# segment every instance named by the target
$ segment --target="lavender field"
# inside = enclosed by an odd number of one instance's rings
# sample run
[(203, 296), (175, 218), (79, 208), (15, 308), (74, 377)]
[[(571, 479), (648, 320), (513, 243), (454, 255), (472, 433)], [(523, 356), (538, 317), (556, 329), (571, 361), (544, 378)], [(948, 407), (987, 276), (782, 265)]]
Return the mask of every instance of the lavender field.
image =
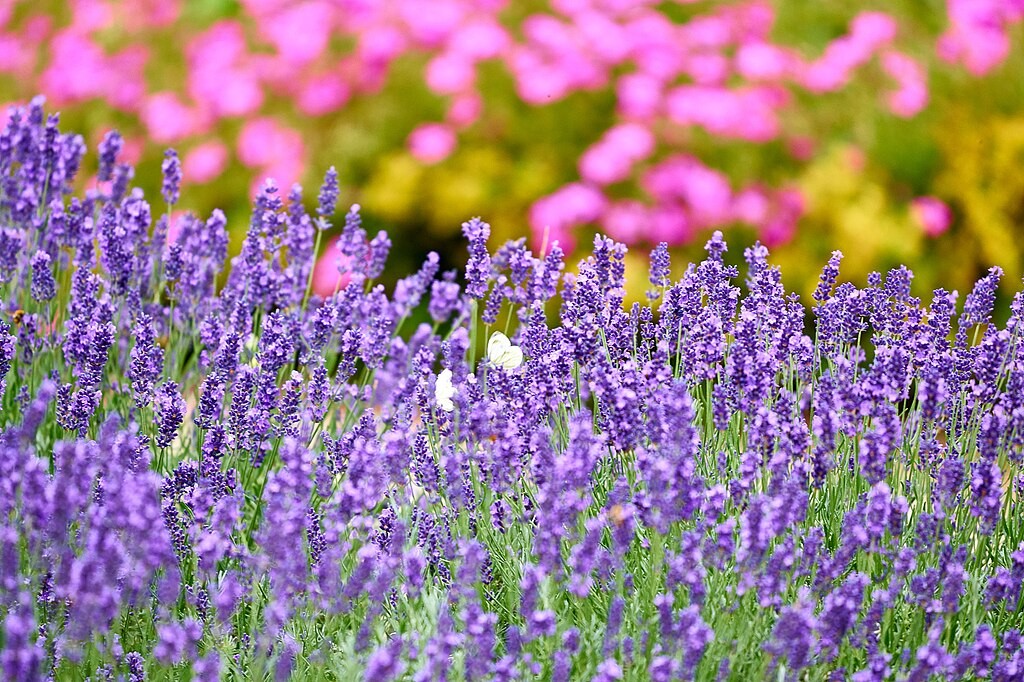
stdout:
[[(1024, 294), (1015, 296), (1009, 311), (994, 310), (1002, 272), (995, 267), (968, 292), (919, 292), (905, 267), (869, 275), (864, 288), (843, 280), (839, 251), (826, 264), (810, 301), (786, 292), (766, 247), (709, 237), (701, 263), (674, 264), (664, 243), (650, 254), (649, 272), (625, 271), (626, 246), (599, 235), (577, 269), (552, 240), (534, 254), (521, 239), (491, 249), (489, 224), (475, 217), (461, 225), (469, 258), (464, 272), (444, 271), (436, 253), (393, 287), (375, 283), (388, 266), (389, 236), (367, 234), (357, 206), (347, 212), (336, 247), (341, 276), (333, 295), (311, 294), (312, 271), (324, 232), (333, 226), (340, 187), (332, 168), (316, 196), (266, 182), (255, 200), (240, 253), (230, 260), (227, 215), (176, 212), (182, 168), (174, 151), (164, 158), (162, 197), (131, 188), (131, 167), (119, 161), (120, 136), (110, 132), (98, 148), (98, 184), (81, 194), (73, 180), (90, 149), (35, 102), (14, 112), (0, 138), (0, 430), (0, 663), (4, 680), (780, 680), (1024, 680), (1024, 337)], [(647, 303), (624, 303), (626, 275), (647, 282)], [(740, 250), (745, 268), (729, 265)]]

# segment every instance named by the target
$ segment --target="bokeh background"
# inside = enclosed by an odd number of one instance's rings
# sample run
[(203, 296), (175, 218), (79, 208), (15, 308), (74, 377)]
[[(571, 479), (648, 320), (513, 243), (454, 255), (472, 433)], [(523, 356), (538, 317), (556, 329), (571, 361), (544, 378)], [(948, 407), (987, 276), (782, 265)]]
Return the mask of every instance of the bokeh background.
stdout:
[[(1024, 0), (799, 0), (708, 2), (619, 0), (5, 0), (0, 1), (0, 102), (20, 103), (41, 92), (62, 116), (62, 129), (80, 131), (92, 151), (111, 127), (126, 138), (120, 160), (135, 166), (134, 182), (158, 197), (162, 151), (175, 147), (184, 161), (185, 187), (179, 208), (205, 215), (218, 206), (226, 211), (237, 243), (248, 224), (248, 202), (265, 177), (273, 175), (284, 190), (301, 181), (312, 206), (324, 170), (335, 165), (342, 183), (341, 214), (358, 202), (368, 229), (387, 229), (396, 245), (388, 273), (395, 279), (417, 268), (427, 250), (437, 250), (448, 265), (464, 260), (460, 224), (478, 214), (493, 225), (492, 248), (509, 238), (527, 238), (535, 249), (556, 239), (578, 259), (598, 230), (629, 244), (633, 268), (643, 269), (648, 251), (661, 240), (672, 244), (677, 268), (698, 257), (711, 230), (724, 229), (735, 259), (756, 238), (769, 245), (788, 285), (807, 298), (831, 250), (844, 250), (843, 277), (862, 284), (868, 272), (904, 263), (915, 270), (917, 295), (939, 286), (965, 291), (989, 265), (1003, 266), (1006, 291), (1016, 290), (1022, 275), (1024, 207)], [(647, 286), (643, 276), (633, 276), (637, 298)]]

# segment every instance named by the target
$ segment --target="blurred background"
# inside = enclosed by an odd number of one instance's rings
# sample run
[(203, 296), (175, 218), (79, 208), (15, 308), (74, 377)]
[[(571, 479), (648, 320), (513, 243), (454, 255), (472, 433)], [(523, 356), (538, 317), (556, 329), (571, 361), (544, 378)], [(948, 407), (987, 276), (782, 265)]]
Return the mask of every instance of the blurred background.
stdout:
[(359, 203), (369, 231), (386, 228), (396, 246), (385, 278), (398, 279), (417, 268), (427, 250), (438, 250), (447, 265), (465, 261), (460, 223), (477, 214), (492, 224), (492, 249), (507, 239), (526, 237), (535, 249), (555, 240), (578, 259), (599, 230), (629, 245), (634, 298), (643, 297), (647, 252), (661, 240), (672, 244), (677, 268), (698, 257), (711, 231), (722, 228), (737, 260), (755, 238), (769, 245), (789, 287), (808, 297), (832, 249), (844, 251), (843, 278), (863, 283), (867, 273), (904, 263), (916, 271), (915, 293), (924, 296), (937, 285), (966, 291), (989, 265), (1003, 266), (1005, 291), (1017, 290), (1022, 274), (1024, 203), (1024, 0), (767, 0), (720, 2), (611, 0), (0, 0), (0, 102), (22, 103), (40, 92), (62, 116), (62, 129), (81, 132), (92, 152), (107, 130), (117, 128), (126, 139), (121, 159), (136, 165), (135, 182), (156, 198), (163, 150), (173, 146), (183, 158), (185, 186), (179, 208), (202, 214), (225, 209), (237, 244), (248, 224), (248, 202), (265, 177), (273, 176), (284, 191), (299, 181), (312, 207), (325, 169), (336, 166), (343, 188), (336, 226), (350, 204)]

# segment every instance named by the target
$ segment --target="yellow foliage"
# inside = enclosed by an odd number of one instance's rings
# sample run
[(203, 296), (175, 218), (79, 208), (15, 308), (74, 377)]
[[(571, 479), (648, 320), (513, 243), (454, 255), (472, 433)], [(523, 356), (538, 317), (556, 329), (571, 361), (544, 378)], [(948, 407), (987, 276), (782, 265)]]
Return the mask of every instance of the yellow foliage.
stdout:
[(806, 214), (795, 237), (788, 243), (772, 250), (772, 261), (780, 265), (787, 285), (799, 293), (805, 302), (809, 301), (822, 267), (833, 250), (838, 249), (844, 253), (841, 279), (863, 284), (868, 272), (904, 263), (913, 264), (922, 248), (923, 233), (902, 203), (891, 196), (883, 181), (863, 168), (858, 150), (847, 146), (836, 146), (810, 164), (797, 180), (806, 202)]
[(956, 255), (961, 267), (973, 267), (976, 272), (996, 264), (1006, 272), (1002, 283), (1005, 292), (1017, 290), (1022, 273), (1024, 202), (1024, 117), (975, 119), (956, 111), (945, 128), (947, 133), (939, 138), (947, 164), (935, 182), (938, 193), (949, 201), (962, 216), (964, 235)]
[(374, 214), (388, 221), (399, 222), (407, 221), (417, 210), (422, 211), (424, 201), (420, 191), (424, 170), (423, 166), (402, 150), (382, 156), (361, 195), (362, 206), (370, 213)]

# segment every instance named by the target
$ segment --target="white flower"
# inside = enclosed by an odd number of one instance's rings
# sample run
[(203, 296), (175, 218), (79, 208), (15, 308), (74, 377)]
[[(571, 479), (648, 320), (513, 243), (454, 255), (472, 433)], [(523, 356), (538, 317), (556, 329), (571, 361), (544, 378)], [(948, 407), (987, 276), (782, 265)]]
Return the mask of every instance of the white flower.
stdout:
[(523, 354), (520, 347), (512, 344), (508, 337), (500, 331), (496, 331), (491, 336), (488, 342), (487, 353), (488, 358), (496, 365), (508, 370), (514, 369), (522, 364), (523, 360)]
[(455, 406), (452, 400), (456, 392), (455, 388), (452, 383), (452, 373), (450, 369), (445, 369), (437, 375), (435, 387), (435, 398), (437, 403), (442, 410), (449, 412), (453, 411)]

